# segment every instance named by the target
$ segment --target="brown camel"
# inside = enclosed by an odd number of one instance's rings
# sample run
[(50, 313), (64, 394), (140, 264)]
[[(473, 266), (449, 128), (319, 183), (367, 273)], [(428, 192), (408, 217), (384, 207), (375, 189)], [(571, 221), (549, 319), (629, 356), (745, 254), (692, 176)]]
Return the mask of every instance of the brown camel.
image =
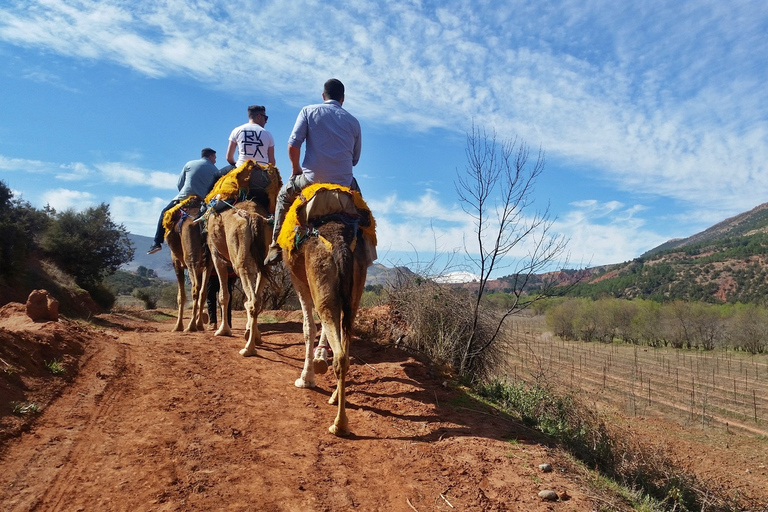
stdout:
[[(291, 273), (292, 282), (302, 306), (305, 347), (305, 361), (301, 376), (294, 382), (297, 387), (315, 387), (315, 373), (325, 373), (328, 343), (333, 353), (333, 368), (337, 381), (337, 386), (328, 403), (338, 405), (336, 419), (328, 430), (339, 437), (350, 433), (345, 407), (345, 379), (349, 366), (349, 351), (353, 324), (364, 288), (367, 268), (375, 258), (375, 232), (369, 210), (357, 208), (363, 200), (358, 195), (340, 187), (329, 190), (322, 185), (313, 185), (303, 191), (288, 213), (278, 241), (283, 249), (283, 258)], [(313, 359), (313, 349), (316, 327), (313, 317), (316, 308), (322, 327), (320, 342)], [(367, 223), (369, 236), (359, 227)], [(295, 247), (296, 238), (304, 239)]]
[(177, 301), (178, 305), (177, 321), (172, 331), (181, 331), (183, 326), (183, 315), (186, 299), (185, 288), (184, 269), (188, 270), (191, 283), (192, 307), (192, 315), (188, 324), (184, 331), (191, 332), (204, 330), (205, 322), (203, 315), (206, 296), (206, 287), (211, 267), (210, 258), (206, 255), (200, 227), (192, 221), (198, 215), (202, 200), (196, 195), (185, 200), (167, 212), (164, 217), (164, 225), (166, 229), (165, 240), (169, 247), (178, 285)]
[[(237, 190), (247, 189), (250, 174), (257, 164), (248, 161), (239, 167), (231, 171), (219, 181), (206, 199), (208, 201), (214, 198), (226, 201), (227, 205), (220, 213), (211, 213), (207, 214), (208, 244), (220, 283), (219, 300), (225, 312), (230, 299), (227, 283), (228, 279), (227, 265), (231, 265), (241, 281), (246, 298), (245, 307), (247, 314), (246, 343), (240, 354), (244, 356), (251, 356), (256, 354), (255, 346), (262, 343), (256, 319), (261, 309), (261, 295), (267, 270), (263, 263), (272, 237), (272, 228), (268, 220), (269, 213), (265, 206), (253, 201), (234, 202)], [(266, 169), (270, 177), (270, 184), (267, 188), (271, 208), (274, 213), (275, 200), (282, 183), (278, 170), (271, 165)], [(231, 327), (226, 315), (221, 315), (221, 322), (215, 336), (231, 336)]]

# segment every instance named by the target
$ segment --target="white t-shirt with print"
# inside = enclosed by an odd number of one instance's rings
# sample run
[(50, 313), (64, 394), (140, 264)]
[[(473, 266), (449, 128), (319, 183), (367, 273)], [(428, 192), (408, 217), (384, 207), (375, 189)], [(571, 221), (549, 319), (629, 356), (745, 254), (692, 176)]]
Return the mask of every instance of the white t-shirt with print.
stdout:
[(274, 139), (270, 132), (261, 127), (260, 125), (252, 123), (247, 123), (234, 129), (231, 133), (229, 139), (237, 144), (238, 158), (236, 165), (239, 166), (247, 160), (252, 160), (258, 163), (265, 164), (269, 163), (268, 156), (268, 147), (274, 147)]

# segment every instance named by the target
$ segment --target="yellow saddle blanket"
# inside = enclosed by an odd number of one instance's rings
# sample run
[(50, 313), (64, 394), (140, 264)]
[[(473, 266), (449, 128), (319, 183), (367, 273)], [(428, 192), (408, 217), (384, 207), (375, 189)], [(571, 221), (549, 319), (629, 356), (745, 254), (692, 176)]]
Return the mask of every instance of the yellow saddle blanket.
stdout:
[(280, 246), (290, 254), (297, 246), (297, 241), (296, 233), (302, 226), (306, 227), (312, 219), (338, 213), (342, 213), (361, 218), (358, 226), (365, 242), (369, 265), (376, 259), (376, 247), (377, 243), (375, 227), (375, 220), (360, 193), (344, 186), (325, 183), (318, 183), (309, 186), (302, 190), (287, 212), (280, 232), (277, 241)]
[(178, 223), (182, 215), (186, 214), (193, 216), (198, 214), (202, 199), (197, 196), (190, 196), (166, 211), (163, 217), (163, 226), (165, 229), (165, 235), (167, 235)]
[(231, 170), (224, 176), (219, 179), (209, 193), (205, 198), (205, 203), (210, 204), (213, 199), (222, 200), (232, 204), (236, 201), (241, 194), (244, 195), (248, 192), (250, 179), (252, 172), (257, 171), (262, 171), (266, 172), (270, 180), (269, 184), (265, 189), (269, 197), (269, 209), (270, 213), (274, 213), (277, 195), (282, 185), (282, 181), (280, 177), (279, 170), (272, 164), (264, 166), (249, 160), (241, 165)]

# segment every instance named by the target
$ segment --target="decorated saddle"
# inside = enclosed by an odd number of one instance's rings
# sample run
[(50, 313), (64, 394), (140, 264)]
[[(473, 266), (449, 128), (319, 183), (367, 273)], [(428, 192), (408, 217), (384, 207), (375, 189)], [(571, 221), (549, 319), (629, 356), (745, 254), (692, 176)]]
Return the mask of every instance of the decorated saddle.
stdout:
[(375, 220), (360, 193), (344, 186), (325, 183), (317, 183), (304, 188), (286, 214), (277, 242), (289, 254), (300, 245), (308, 236), (319, 236), (316, 227), (330, 221), (341, 221), (350, 225), (354, 225), (359, 235), (365, 243), (366, 255), (370, 266), (377, 257), (376, 244)]
[(189, 217), (193, 218), (197, 216), (203, 203), (203, 199), (198, 196), (190, 196), (166, 211), (163, 217), (163, 225), (166, 235), (172, 230), (180, 231), (183, 221)]

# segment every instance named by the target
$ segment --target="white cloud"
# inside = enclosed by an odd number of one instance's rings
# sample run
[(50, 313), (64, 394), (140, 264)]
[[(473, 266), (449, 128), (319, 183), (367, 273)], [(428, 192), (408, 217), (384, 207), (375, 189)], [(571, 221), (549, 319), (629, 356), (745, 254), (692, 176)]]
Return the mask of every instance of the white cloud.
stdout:
[(16, 158), (12, 158), (0, 155), (0, 170), (15, 171), (35, 173), (39, 173), (50, 172), (53, 166), (53, 165), (42, 161)]
[(102, 175), (108, 182), (120, 184), (139, 185), (144, 185), (159, 189), (163, 189), (176, 190), (178, 176), (165, 172), (145, 170), (132, 165), (120, 162), (97, 163), (95, 166)]
[(56, 211), (61, 212), (71, 209), (79, 212), (96, 205), (95, 198), (91, 193), (61, 188), (46, 191), (41, 196), (42, 204), (47, 204), (54, 208)]
[(641, 205), (635, 205), (627, 208), (621, 203), (617, 201), (602, 202), (594, 200), (572, 203), (573, 209), (567, 212), (554, 222), (553, 228), (556, 232), (563, 233), (569, 240), (568, 248), (571, 263), (577, 266), (618, 263), (630, 260), (644, 252), (663, 243), (667, 240), (652, 231), (644, 229), (645, 220), (635, 215), (647, 209)]
[(64, 170), (64, 172), (60, 172), (56, 174), (56, 178), (64, 181), (78, 181), (86, 179), (91, 173), (86, 164), (75, 162), (77, 163), (65, 164), (60, 165), (59, 168)]
[(163, 208), (169, 203), (170, 199), (162, 199), (156, 197), (149, 201), (129, 196), (113, 196), (110, 202), (110, 211), (113, 221), (119, 224), (123, 224), (129, 232), (140, 235), (153, 237), (155, 233), (160, 214)]

